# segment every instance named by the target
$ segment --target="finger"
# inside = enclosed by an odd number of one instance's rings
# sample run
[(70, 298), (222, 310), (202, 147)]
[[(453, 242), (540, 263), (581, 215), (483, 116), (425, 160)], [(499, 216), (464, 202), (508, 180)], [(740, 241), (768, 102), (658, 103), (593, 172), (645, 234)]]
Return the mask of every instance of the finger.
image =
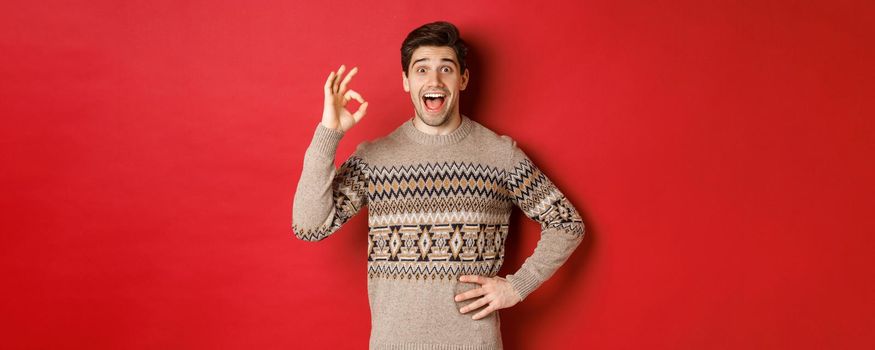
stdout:
[(333, 85), (334, 78), (335, 76), (335, 72), (331, 71), (325, 83), (324, 87), (324, 91), (326, 95), (328, 95), (332, 93), (331, 88)]
[(358, 109), (353, 115), (353, 117), (356, 123), (358, 123), (366, 113), (367, 105), (368, 107), (368, 102), (365, 102), (360, 105)]
[(488, 296), (484, 296), (465, 306), (460, 309), (460, 312), (464, 314), (468, 312), (479, 308), (484, 305), (488, 304), (492, 300)]
[(341, 65), (337, 73), (337, 77), (334, 81), (333, 86), (333, 92), (337, 93), (338, 91), (339, 93), (339, 86), (340, 78), (342, 75), (345, 69), (345, 65)]
[(350, 88), (344, 95), (344, 102), (348, 102), (350, 98), (354, 99), (360, 103), (364, 103), (364, 100), (359, 93), (358, 93)]
[(455, 298), (455, 301), (461, 301), (469, 299), (475, 297), (487, 294), (487, 292), (484, 288), (480, 287), (482, 288), (478, 288), (462, 293), (458, 294)]
[(341, 83), (338, 92), (342, 93), (346, 91), (347, 86), (351, 79), (357, 72), (358, 71), (357, 67), (353, 67), (355, 68), (351, 69)]
[(472, 319), (476, 320), (485, 317), (495, 310), (495, 306), (494, 308), (491, 303), (488, 307), (482, 310), (473, 316), (472, 315)]
[(487, 283), (487, 279), (483, 276), (477, 275), (464, 275), (460, 277), (460, 281), (467, 282), (471, 282), (481, 284)]
[(332, 94), (336, 93), (336, 85), (340, 78), (340, 75), (341, 71), (334, 71), (333, 74), (330, 85), (330, 91)]

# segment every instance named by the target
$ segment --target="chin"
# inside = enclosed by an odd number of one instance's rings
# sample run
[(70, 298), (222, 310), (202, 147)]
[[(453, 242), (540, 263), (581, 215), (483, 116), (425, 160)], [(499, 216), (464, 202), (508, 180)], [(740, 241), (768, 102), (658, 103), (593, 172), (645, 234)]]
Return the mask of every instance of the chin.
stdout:
[(442, 125), (448, 122), (449, 118), (449, 114), (446, 112), (436, 115), (431, 115), (424, 111), (420, 111), (419, 116), (420, 120), (426, 124), (430, 126), (434, 126), (434, 127)]

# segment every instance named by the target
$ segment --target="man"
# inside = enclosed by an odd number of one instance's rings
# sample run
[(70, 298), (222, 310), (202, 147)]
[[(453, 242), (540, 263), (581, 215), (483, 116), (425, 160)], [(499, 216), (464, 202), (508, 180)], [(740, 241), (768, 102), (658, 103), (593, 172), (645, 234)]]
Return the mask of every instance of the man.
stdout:
[[(292, 226), (296, 238), (318, 242), (335, 232), (364, 206), (368, 205), (368, 290), (372, 321), (370, 349), (502, 349), (498, 309), (509, 308), (526, 298), (564, 263), (583, 238), (585, 228), (575, 208), (508, 136), (497, 134), (459, 112), (460, 93), (466, 88), (469, 76), (465, 61), (467, 49), (455, 26), (446, 22), (433, 22), (413, 30), (402, 43), (402, 84), (412, 99), (415, 115), (384, 137), (360, 143), (351, 156), (336, 169), (334, 163), (337, 146), (344, 133), (362, 120), (369, 104), (348, 85), (358, 70), (355, 66), (344, 77), (345, 65), (330, 73), (324, 86), (325, 99), (322, 119), (305, 154), (303, 170), (294, 196)], [(502, 265), (510, 215), (514, 205), (541, 224), (542, 234), (534, 252), (513, 275), (495, 276)], [(353, 114), (344, 107), (353, 98), (361, 104)]]

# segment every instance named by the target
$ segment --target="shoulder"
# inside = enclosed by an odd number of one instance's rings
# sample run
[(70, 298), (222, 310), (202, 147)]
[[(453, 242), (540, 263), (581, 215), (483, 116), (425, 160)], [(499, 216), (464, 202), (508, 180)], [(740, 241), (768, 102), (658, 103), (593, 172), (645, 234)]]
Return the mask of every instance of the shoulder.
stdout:
[(390, 151), (399, 147), (397, 139), (391, 133), (373, 139), (361, 141), (356, 148), (356, 152), (361, 154), (364, 157), (373, 157)]
[(478, 147), (499, 157), (501, 161), (501, 165), (503, 169), (507, 170), (511, 169), (514, 163), (522, 152), (518, 145), (516, 140), (512, 136), (496, 132), (481, 124), (475, 122), (475, 126), (474, 133), (476, 134)]
[(476, 121), (474, 121), (474, 127), (473, 132), (477, 138), (478, 143), (481, 143), (489, 148), (499, 151), (511, 149), (516, 146), (516, 141), (511, 136), (499, 133), (483, 125)]
[(364, 140), (357, 144), (357, 145), (353, 153), (360, 157), (366, 157), (366, 155), (372, 147), (373, 140)]
[(355, 154), (359, 156), (364, 161), (370, 165), (392, 163), (397, 156), (400, 150), (403, 150), (405, 146), (399, 136), (395, 131), (375, 138), (362, 141), (356, 146)]

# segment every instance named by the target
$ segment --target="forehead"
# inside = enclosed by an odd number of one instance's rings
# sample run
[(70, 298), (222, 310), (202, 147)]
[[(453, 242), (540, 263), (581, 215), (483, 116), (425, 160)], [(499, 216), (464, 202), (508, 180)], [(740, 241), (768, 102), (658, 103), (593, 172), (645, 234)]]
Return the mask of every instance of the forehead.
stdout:
[(415, 49), (411, 57), (411, 63), (416, 64), (418, 60), (429, 61), (433, 63), (438, 63), (445, 59), (451, 60), (452, 62), (457, 63), (455, 51), (451, 47), (445, 46), (422, 46)]

